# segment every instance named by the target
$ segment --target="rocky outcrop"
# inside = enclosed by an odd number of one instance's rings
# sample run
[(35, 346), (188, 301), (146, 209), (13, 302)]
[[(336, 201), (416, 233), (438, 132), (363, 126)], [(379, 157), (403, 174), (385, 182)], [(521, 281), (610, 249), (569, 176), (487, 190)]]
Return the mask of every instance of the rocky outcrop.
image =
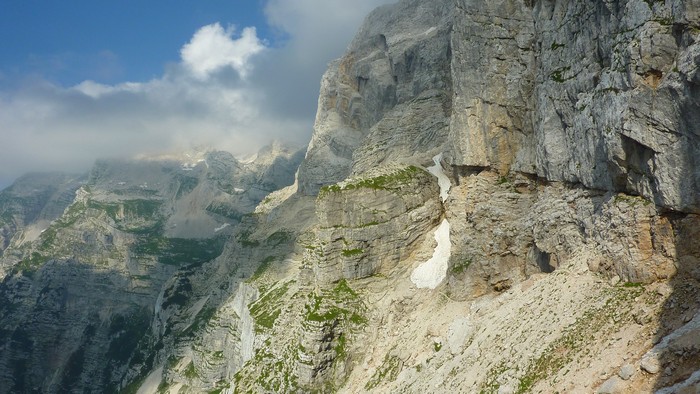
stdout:
[(503, 291), (537, 273), (551, 273), (572, 256), (584, 250), (599, 257), (591, 260), (590, 270), (606, 273), (627, 282), (649, 283), (670, 278), (676, 273), (677, 250), (674, 229), (675, 219), (655, 207), (650, 201), (640, 197), (609, 193), (558, 183), (548, 183), (536, 178), (521, 176), (503, 177), (494, 172), (485, 171), (480, 173), (459, 177), (459, 184), (452, 187), (447, 215), (453, 227), (453, 251), (452, 270), (454, 275), (449, 285), (452, 292), (468, 298), (496, 291)]
[(320, 284), (330, 284), (342, 279), (357, 279), (390, 270), (413, 253), (416, 241), (435, 225), (441, 215), (441, 208), (437, 195), (437, 179), (424, 170), (417, 167), (395, 168), (385, 173), (366, 174), (364, 178), (351, 178), (336, 185), (322, 188), (316, 203), (318, 222), (314, 242), (307, 246), (305, 260), (313, 263), (314, 279)]
[[(428, 237), (400, 238), (407, 253), (378, 270), (377, 256), (395, 256), (384, 242), (392, 244), (397, 227), (377, 233), (365, 223), (381, 222), (366, 209), (385, 196), (347, 187), (358, 179), (371, 179), (373, 171), (390, 171), (394, 166), (427, 165), (435, 154), (444, 152), (454, 186), (442, 208), (451, 226), (452, 255), (444, 292), (455, 299), (469, 300), (506, 292), (538, 275), (555, 273), (574, 259), (585, 259), (587, 273), (601, 274), (612, 283), (628, 283), (631, 287), (692, 277), (698, 252), (689, 252), (687, 239), (695, 234), (687, 225), (698, 211), (698, 138), (696, 113), (700, 113), (696, 79), (698, 15), (692, 2), (613, 1), (600, 4), (509, 0), (492, 2), (453, 0), (428, 3), (408, 0), (376, 10), (367, 19), (345, 56), (331, 65), (322, 82), (314, 134), (298, 177), (300, 194), (318, 194), (317, 213), (320, 224), (307, 246), (301, 278), (325, 290), (341, 279), (374, 282), (373, 274), (394, 275), (391, 293), (399, 295), (406, 270), (427, 254)], [(378, 368), (364, 389), (373, 387), (380, 375), (410, 380), (411, 373), (398, 373), (407, 359), (388, 348), (380, 366), (375, 353), (364, 360)], [(329, 363), (328, 348), (335, 331), (319, 325), (317, 335), (318, 356)], [(475, 380), (487, 391), (503, 383), (504, 392), (522, 390), (504, 375), (496, 381), (485, 375)], [(430, 390), (427, 385), (388, 386), (384, 389)], [(512, 365), (494, 366), (493, 373), (511, 370)], [(388, 313), (405, 302), (396, 301), (382, 311)], [(325, 382), (338, 382), (338, 376), (322, 375)], [(398, 344), (409, 335), (406, 330), (393, 344)], [(431, 227), (435, 226), (438, 215), (430, 215)], [(657, 301), (654, 314), (664, 309)], [(325, 370), (316, 362), (313, 371)], [(697, 308), (693, 300), (686, 307)], [(415, 327), (409, 318), (404, 324)]]
[[(496, 1), (492, 2), (459, 0), (453, 2), (452, 58), (450, 64), (453, 83), (453, 103), (450, 121), (450, 143), (452, 150), (452, 164), (476, 167), (489, 167), (503, 174), (509, 172), (517, 156), (532, 160), (532, 151), (527, 149), (526, 141), (533, 135), (531, 107), (535, 78), (535, 61), (536, 57), (534, 16), (531, 9), (523, 1)], [(524, 162), (519, 169), (527, 167)], [(531, 167), (524, 170), (530, 173)]]
[(312, 138), (299, 172), (299, 191), (305, 194), (316, 194), (322, 186), (343, 180), (353, 171), (358, 174), (385, 162), (404, 164), (428, 163), (446, 142), (451, 104), (451, 79), (449, 60), (451, 56), (450, 33), (452, 28), (451, 1), (441, 0), (428, 4), (416, 0), (401, 2), (395, 6), (378, 8), (370, 15), (343, 58), (331, 64), (322, 81), (317, 115)]

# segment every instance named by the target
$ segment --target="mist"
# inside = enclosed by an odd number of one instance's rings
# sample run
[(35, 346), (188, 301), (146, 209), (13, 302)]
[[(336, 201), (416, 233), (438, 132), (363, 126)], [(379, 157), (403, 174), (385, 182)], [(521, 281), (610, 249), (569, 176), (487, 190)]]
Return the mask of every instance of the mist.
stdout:
[(216, 23), (204, 26), (193, 32), (189, 41), (182, 43), (178, 62), (163, 65), (163, 74), (148, 81), (131, 81), (110, 85), (87, 80), (73, 86), (60, 86), (38, 75), (30, 75), (0, 91), (0, 188), (4, 188), (23, 173), (38, 171), (86, 172), (96, 159), (180, 151), (203, 146), (226, 150), (238, 156), (250, 154), (274, 139), (298, 146), (306, 145), (311, 135), (320, 80), (328, 62), (342, 55), (367, 13), (377, 6), (392, 2), (388, 0), (363, 0), (352, 2), (337, 0), (268, 0), (264, 7), (267, 23), (279, 38), (272, 44), (258, 37), (255, 26), (233, 26)]

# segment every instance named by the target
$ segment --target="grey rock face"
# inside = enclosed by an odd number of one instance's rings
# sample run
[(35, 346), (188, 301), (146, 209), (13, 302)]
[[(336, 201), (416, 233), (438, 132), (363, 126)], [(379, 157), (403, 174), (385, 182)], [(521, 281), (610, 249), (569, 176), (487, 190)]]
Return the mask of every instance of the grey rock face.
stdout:
[(636, 372), (636, 368), (632, 365), (630, 364), (626, 364), (624, 365), (623, 365), (618, 373), (619, 377), (624, 380), (628, 380), (633, 377)]
[(453, 57), (450, 65), (454, 89), (454, 97), (450, 127), (450, 141), (453, 152), (452, 164), (479, 167), (490, 167), (501, 173), (507, 173), (516, 157), (524, 157), (520, 167), (526, 167), (532, 159), (525, 140), (532, 137), (531, 101), (535, 76), (535, 28), (532, 11), (522, 1), (468, 1), (460, 0), (454, 2), (454, 26), (452, 34)]
[(382, 7), (370, 14), (345, 56), (331, 65), (322, 80), (317, 115), (311, 142), (299, 172), (299, 191), (305, 194), (316, 194), (322, 186), (340, 181), (348, 176), (356, 162), (357, 174), (387, 160), (407, 164), (406, 157), (417, 155), (411, 163), (427, 162), (447, 140), (451, 95), (450, 59), (451, 55), (450, 33), (452, 21), (451, 14), (451, 1), (441, 0), (428, 3), (420, 1), (402, 2), (390, 7)]
[(588, 187), (642, 195), (659, 205), (680, 211), (698, 211), (698, 135), (696, 115), (699, 111), (694, 66), (688, 67), (688, 62), (698, 50), (693, 31), (695, 23), (674, 12), (680, 2), (652, 3), (631, 0), (594, 6), (582, 3), (537, 2), (533, 10), (537, 58), (536, 81), (532, 104), (534, 121), (533, 150), (535, 154), (537, 174), (548, 179), (582, 183)]
[(426, 162), (429, 155), (449, 145), (452, 165), (492, 168), (503, 175), (511, 170), (534, 174), (551, 181), (579, 182), (589, 188), (641, 195), (666, 208), (689, 212), (698, 212), (698, 134), (697, 62), (698, 52), (692, 6), (681, 2), (653, 3), (637, 0), (593, 4), (510, 0), (493, 2), (453, 1), (430, 2), (404, 1), (372, 13), (344, 57), (331, 66), (322, 83), (315, 132), (300, 171), (300, 192), (314, 195), (319, 188), (386, 162)]
[(363, 278), (393, 267), (412, 252), (414, 242), (438, 223), (441, 213), (436, 177), (417, 167), (405, 167), (379, 174), (367, 175), (363, 178), (352, 178), (343, 183), (321, 189), (316, 205), (319, 227), (315, 231), (315, 242), (307, 248), (307, 260), (313, 262), (316, 282), (328, 284), (343, 279)]

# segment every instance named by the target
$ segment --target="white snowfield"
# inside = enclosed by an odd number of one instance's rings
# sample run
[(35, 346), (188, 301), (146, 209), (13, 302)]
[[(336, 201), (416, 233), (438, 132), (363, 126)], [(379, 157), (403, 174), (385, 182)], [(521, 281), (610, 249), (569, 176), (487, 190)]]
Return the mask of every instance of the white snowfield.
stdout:
[(411, 281), (419, 288), (427, 288), (434, 289), (445, 279), (448, 267), (448, 262), (451, 254), (450, 227), (448, 220), (444, 219), (434, 234), (437, 245), (432, 256), (428, 261), (421, 264), (411, 273)]
[[(444, 219), (434, 234), (437, 245), (432, 256), (428, 261), (421, 264), (412, 272), (410, 280), (419, 288), (425, 288), (434, 289), (445, 279), (448, 268), (448, 264), (451, 254), (450, 225), (447, 219)], [(444, 173), (441, 163), (442, 153), (433, 157), (434, 166), (426, 168), (429, 172), (437, 177), (440, 190), (440, 196), (443, 203), (447, 200), (451, 183), (448, 177)]]
[(219, 227), (215, 228), (214, 231), (216, 233), (231, 225), (228, 223), (224, 223)]
[(444, 174), (441, 162), (443, 154), (441, 153), (433, 157), (433, 162), (436, 163), (432, 166), (427, 168), (427, 170), (438, 178), (438, 182), (440, 189), (440, 193), (441, 201), (444, 203), (447, 199), (451, 183), (448, 177)]

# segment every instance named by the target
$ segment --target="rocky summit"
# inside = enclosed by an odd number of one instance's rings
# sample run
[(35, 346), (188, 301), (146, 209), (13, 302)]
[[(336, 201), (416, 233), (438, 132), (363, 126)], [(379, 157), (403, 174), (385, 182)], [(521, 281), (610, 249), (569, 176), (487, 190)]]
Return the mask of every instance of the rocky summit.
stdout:
[(30, 174), (0, 193), (0, 350), (0, 392), (247, 393), (313, 392), (328, 393), (695, 393), (700, 385), (700, 0), (611, 0), (595, 2), (540, 0), (403, 0), (371, 12), (343, 57), (331, 63), (322, 80), (314, 131), (305, 154), (274, 143), (247, 162), (216, 151), (125, 161), (98, 161), (88, 175)]

